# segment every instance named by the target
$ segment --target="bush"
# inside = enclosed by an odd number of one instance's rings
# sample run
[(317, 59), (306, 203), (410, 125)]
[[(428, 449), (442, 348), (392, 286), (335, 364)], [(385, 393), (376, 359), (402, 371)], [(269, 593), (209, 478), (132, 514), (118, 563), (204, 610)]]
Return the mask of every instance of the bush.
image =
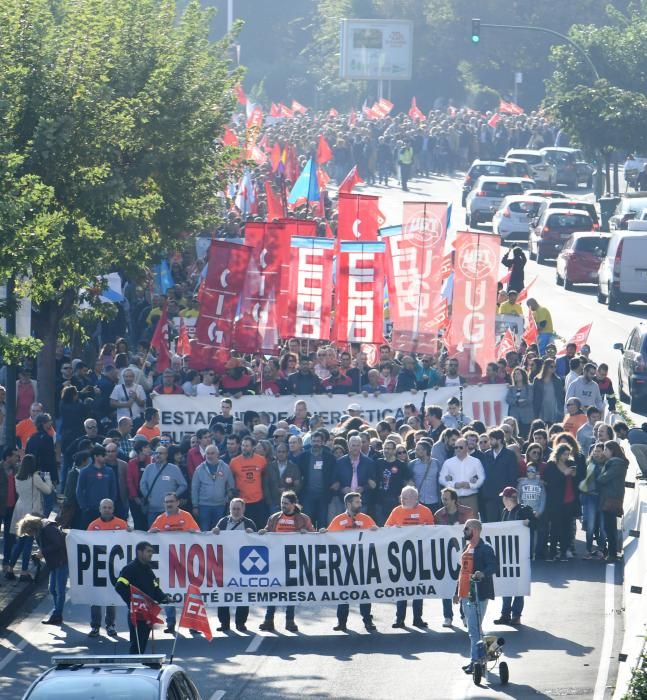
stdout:
[(623, 700), (643, 700), (647, 699), (647, 649), (644, 649), (637, 666), (633, 671), (631, 681), (627, 693), (623, 696)]

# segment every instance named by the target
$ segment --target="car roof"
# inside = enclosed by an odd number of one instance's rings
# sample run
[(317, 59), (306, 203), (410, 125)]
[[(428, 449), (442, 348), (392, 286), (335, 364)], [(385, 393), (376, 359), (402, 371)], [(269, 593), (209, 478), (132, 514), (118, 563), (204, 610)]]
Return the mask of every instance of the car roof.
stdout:
[(543, 148), (539, 150), (546, 151), (558, 151), (571, 153), (580, 151), (580, 149), (578, 149), (570, 147), (543, 147)]
[(507, 176), (487, 175), (481, 175), (478, 179), (479, 182), (483, 182), (490, 181), (504, 183), (516, 183), (520, 184), (524, 182), (527, 182), (527, 178)]
[(512, 163), (520, 163), (527, 164), (526, 161), (520, 158), (511, 158), (506, 156), (505, 163), (505, 164)]
[(528, 190), (529, 193), (538, 193), (532, 196), (537, 196), (543, 199), (566, 199), (567, 197), (561, 192), (557, 190), (534, 189), (536, 190)]
[[(572, 199), (568, 200), (557, 198), (544, 198), (544, 200), (548, 206), (552, 208), (558, 207), (561, 208), (577, 207), (579, 206), (596, 207), (593, 203), (582, 200)], [(553, 207), (551, 205), (556, 205)]]
[(519, 201), (539, 203), (540, 204), (546, 200), (544, 198), (537, 196), (528, 196), (515, 194), (513, 195), (506, 195), (503, 200), (509, 203), (515, 202)]
[(541, 155), (541, 151), (537, 149), (520, 149), (512, 148), (508, 150), (508, 154), (511, 153), (529, 154), (536, 155)]
[(595, 231), (582, 231), (578, 232), (574, 232), (570, 235), (578, 239), (585, 237), (588, 237), (598, 239), (603, 239), (610, 240), (611, 235), (607, 233), (603, 233), (601, 234)]
[(470, 167), (470, 168), (476, 165), (485, 165), (483, 164), (490, 165), (505, 165), (503, 161), (504, 160), (478, 160), (478, 159), (473, 161)]
[(564, 209), (555, 208), (557, 209), (546, 209), (545, 215), (549, 216), (558, 215), (576, 215), (589, 216), (588, 212), (584, 210), (563, 208)]

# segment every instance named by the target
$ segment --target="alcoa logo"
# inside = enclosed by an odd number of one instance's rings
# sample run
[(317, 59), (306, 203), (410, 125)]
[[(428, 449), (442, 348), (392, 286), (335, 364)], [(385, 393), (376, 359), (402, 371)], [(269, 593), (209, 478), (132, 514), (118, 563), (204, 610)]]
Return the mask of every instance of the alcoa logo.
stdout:
[(267, 574), (269, 570), (269, 549), (265, 546), (245, 546), (240, 548), (239, 555), (239, 564), (241, 574), (248, 575), (258, 575)]

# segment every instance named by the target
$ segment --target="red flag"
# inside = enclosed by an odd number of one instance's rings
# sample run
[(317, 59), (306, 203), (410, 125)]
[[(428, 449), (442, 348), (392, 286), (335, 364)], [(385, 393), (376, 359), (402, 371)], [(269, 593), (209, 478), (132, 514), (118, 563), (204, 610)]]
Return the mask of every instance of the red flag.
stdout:
[(539, 334), (538, 328), (535, 320), (532, 311), (528, 315), (528, 321), (522, 337), (526, 344), (528, 346), (536, 342)]
[(247, 98), (245, 93), (241, 85), (237, 84), (234, 88), (234, 92), (236, 95), (238, 102), (242, 105), (247, 105)]
[(274, 192), (270, 180), (265, 180), (265, 188), (267, 203), (267, 220), (271, 222), (275, 219), (280, 219), (283, 215), (283, 207), (280, 196)]
[(150, 347), (156, 350), (157, 354), (156, 370), (159, 372), (163, 371), (171, 366), (171, 361), (169, 348), (168, 325), (168, 312), (166, 303), (165, 303), (160, 317), (150, 343)]
[(329, 112), (329, 116), (334, 118), (338, 116), (338, 111), (334, 108), (330, 108)]
[(452, 304), (452, 322), (448, 344), (457, 349), (466, 351), (465, 358), (467, 365), (462, 372), (474, 377), (484, 375), (486, 366), (495, 354), (495, 325), (497, 280), (500, 255), (500, 240), (498, 236), (476, 232), (458, 232), (455, 242), (454, 282)]
[(291, 107), (293, 112), (298, 112), (304, 114), (308, 111), (307, 108), (295, 100), (292, 101), (292, 105)]
[(494, 113), (490, 118), (487, 123), (490, 127), (495, 128), (501, 119), (501, 117), (498, 113)]
[(196, 630), (203, 633), (206, 639), (210, 642), (213, 638), (205, 606), (199, 588), (194, 584), (189, 584), (179, 622), (180, 627)]
[(239, 140), (236, 134), (227, 126), (225, 126), (223, 137), (223, 144), (231, 146), (239, 146)]
[(296, 149), (296, 147), (292, 144), (288, 144), (286, 147), (285, 176), (293, 185), (299, 176), (300, 170)]
[(418, 107), (417, 104), (416, 97), (412, 97), (410, 109), (408, 113), (410, 118), (414, 120), (423, 121), (427, 120), (424, 114)]
[(278, 169), (281, 162), (282, 153), (280, 145), (277, 141), (273, 146), (270, 156), (270, 160), (272, 165), (272, 172), (276, 172)]
[(246, 159), (254, 161), (258, 165), (263, 165), (268, 161), (267, 157), (259, 147), (255, 143), (246, 149)]
[(269, 114), (270, 117), (272, 117), (276, 118), (281, 117), (281, 111), (279, 107), (279, 106), (272, 102)]
[(364, 182), (359, 175), (356, 164), (349, 172), (342, 182), (339, 187), (339, 193), (351, 193), (354, 186), (358, 184)]
[(260, 129), (263, 124), (263, 113), (261, 107), (258, 105), (256, 105), (251, 112), (247, 120), (246, 124), (246, 128), (249, 129), (256, 128)]
[(447, 279), (451, 273), (453, 269), (453, 256), (451, 251), (443, 257), (441, 265), (441, 269), (440, 274), (443, 281)]
[(393, 110), (394, 104), (388, 100), (384, 98), (381, 98), (378, 102), (378, 104), (386, 116), (387, 115)]
[(383, 263), (385, 244), (380, 241), (357, 242), (340, 241), (337, 260), (335, 335), (337, 341), (343, 343), (361, 342), (370, 343), (383, 343), (383, 302), (384, 276)]
[(513, 102), (501, 100), (499, 107), (499, 112), (503, 114), (520, 115), (524, 113), (523, 108)]
[(513, 331), (509, 328), (507, 328), (502, 338), (496, 347), (496, 359), (498, 360), (504, 358), (508, 352), (515, 351), (516, 349), (516, 340)]
[(183, 356), (187, 356), (191, 355), (191, 346), (187, 328), (183, 317), (180, 317), (179, 336), (176, 345), (176, 354)]
[(338, 240), (363, 241), (377, 241), (379, 208), (379, 196), (355, 194), (340, 191), (338, 198), (338, 221), (337, 234)]
[(280, 112), (280, 116), (282, 117), (289, 118), (293, 118), (294, 114), (293, 110), (292, 110), (282, 103), (279, 103), (278, 106)]
[(355, 110), (351, 110), (349, 114), (348, 121), (349, 126), (353, 126), (356, 122), (357, 116)]
[(535, 277), (532, 281), (525, 286), (518, 294), (517, 299), (517, 303), (520, 303), (526, 299), (527, 299), (529, 290), (536, 281), (537, 281), (538, 277)]
[(576, 352), (580, 351), (582, 345), (586, 344), (592, 326), (592, 322), (582, 327), (570, 338), (558, 352), (557, 356), (565, 355), (567, 345), (573, 343), (576, 345)]
[(329, 161), (333, 159), (333, 154), (331, 149), (328, 143), (322, 134), (320, 134), (317, 149), (317, 163), (320, 165), (324, 164)]
[[(212, 348), (233, 348), (232, 342), (234, 319), (245, 279), (251, 252), (249, 247), (227, 241), (213, 240), (210, 247), (208, 264), (195, 332), (195, 341), (191, 344), (194, 351), (196, 343), (200, 346), (198, 355), (203, 355)], [(197, 355), (192, 360), (192, 366), (199, 361)]]
[(142, 621), (151, 626), (155, 624), (163, 624), (163, 620), (158, 617), (161, 612), (161, 608), (153, 599), (131, 584), (130, 587), (130, 604), (129, 608), (131, 621), (135, 626), (138, 621)]
[(511, 278), (511, 271), (508, 271), (499, 281), (499, 283), (503, 285), (507, 284)]
[(390, 319), (393, 325), (393, 337), (398, 339), (397, 349), (420, 352), (434, 352), (436, 347), (439, 322), (434, 318), (438, 315), (439, 307), (446, 307), (445, 300), (440, 298), (441, 282), (441, 269), (445, 242), (448, 204), (444, 202), (423, 202), (404, 202), (403, 225), (392, 230), (383, 230), (382, 237), (386, 242), (388, 254), (385, 256), (388, 282)]

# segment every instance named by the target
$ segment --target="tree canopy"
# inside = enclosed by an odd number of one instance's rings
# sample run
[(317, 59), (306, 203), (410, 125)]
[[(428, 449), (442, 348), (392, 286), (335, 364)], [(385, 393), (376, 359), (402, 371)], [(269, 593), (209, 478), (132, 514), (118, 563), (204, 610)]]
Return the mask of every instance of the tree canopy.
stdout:
[[(210, 14), (201, 9), (198, 0), (191, 0), (178, 18), (175, 0), (4, 0), (0, 5), (0, 266), (0, 279), (18, 278), (20, 292), (29, 292), (37, 312), (37, 335), (51, 351), (62, 319), (77, 316), (80, 289), (96, 287), (98, 277), (115, 270), (138, 274), (165, 249), (171, 249), (183, 232), (198, 230), (214, 218), (230, 157), (217, 141), (234, 108), (233, 84), (238, 80), (225, 59), (228, 39), (216, 43), (209, 41)], [(43, 352), (39, 358), (39, 376), (50, 404), (53, 397), (54, 352)]]

